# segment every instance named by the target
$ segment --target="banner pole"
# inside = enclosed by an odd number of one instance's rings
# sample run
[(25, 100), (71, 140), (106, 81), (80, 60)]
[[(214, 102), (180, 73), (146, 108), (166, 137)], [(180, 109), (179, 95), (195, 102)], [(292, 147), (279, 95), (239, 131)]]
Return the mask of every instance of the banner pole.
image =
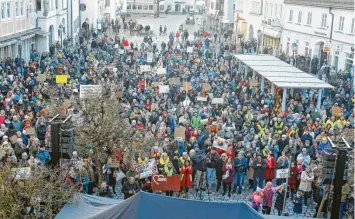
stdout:
[(289, 159), (289, 163), (288, 172), (286, 180), (286, 185), (284, 198), (283, 203), (283, 214), (285, 213), (284, 210), (285, 212), (286, 202), (287, 192), (288, 182), (290, 174), (291, 158), (293, 156), (290, 156)]

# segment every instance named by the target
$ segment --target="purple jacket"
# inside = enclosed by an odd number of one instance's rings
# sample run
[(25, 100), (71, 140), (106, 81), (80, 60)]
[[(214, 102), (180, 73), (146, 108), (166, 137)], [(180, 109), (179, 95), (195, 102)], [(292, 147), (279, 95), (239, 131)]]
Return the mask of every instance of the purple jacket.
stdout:
[[(231, 183), (233, 182), (233, 178), (234, 170), (233, 165), (231, 169), (227, 169), (226, 164), (223, 164), (223, 169), (222, 167), (223, 174), (224, 176), (228, 170), (229, 172), (229, 176), (225, 179), (223, 179), (223, 183), (224, 182), (227, 183)], [(222, 179), (223, 177), (222, 175)]]

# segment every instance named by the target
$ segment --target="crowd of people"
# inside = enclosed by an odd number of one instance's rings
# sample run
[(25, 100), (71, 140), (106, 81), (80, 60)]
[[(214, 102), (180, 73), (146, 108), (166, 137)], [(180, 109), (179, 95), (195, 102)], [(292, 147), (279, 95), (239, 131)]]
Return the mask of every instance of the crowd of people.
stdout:
[[(249, 192), (253, 208), (258, 211), (261, 205), (263, 213), (270, 214), (272, 208), (278, 209), (278, 215), (283, 214), (285, 190), (289, 191), (286, 195), (294, 204), (294, 214), (302, 215), (302, 205), (315, 206), (318, 213), (326, 186), (322, 184), (326, 175), (322, 171), (324, 153), (331, 153), (332, 149), (328, 137), (334, 141), (345, 134), (353, 134), (354, 120), (353, 71), (347, 71), (341, 84), (333, 90), (325, 91), (320, 111), (316, 108), (317, 96), (315, 90), (295, 90), (294, 94), (286, 94), (287, 107), (285, 113), (281, 110), (282, 88), (271, 90), (271, 85), (266, 83), (265, 90), (261, 91), (259, 86), (252, 86), (248, 81), (254, 77), (251, 71), (245, 76), (240, 65), (231, 55), (232, 46), (226, 42), (219, 43), (206, 37), (189, 40), (188, 31), (181, 33), (177, 30), (166, 37), (166, 42), (160, 43), (148, 36), (140, 43), (118, 38), (110, 39), (104, 35), (93, 37), (90, 48), (82, 46), (74, 51), (53, 49), (50, 53), (41, 55), (32, 52), (30, 63), (25, 63), (21, 58), (0, 63), (0, 107), (0, 136), (2, 140), (0, 151), (0, 167), (8, 163), (13, 167), (30, 167), (47, 166), (51, 159), (48, 147), (50, 103), (53, 96), (48, 94), (49, 86), (53, 86), (61, 100), (69, 100), (80, 92), (80, 85), (94, 84), (115, 85), (112, 90), (124, 92), (120, 98), (122, 117), (128, 118), (131, 128), (142, 134), (144, 139), (160, 139), (149, 150), (141, 151), (108, 140), (109, 155), (120, 162), (120, 166), (112, 168), (106, 163), (103, 173), (95, 172), (95, 160), (73, 152), (72, 159), (73, 164), (62, 178), (62, 187), (72, 184), (80, 184), (82, 192), (113, 198), (118, 191), (116, 184), (120, 184), (121, 191), (126, 199), (141, 190), (152, 192), (151, 177), (141, 179), (135, 165), (145, 165), (154, 158), (158, 173), (170, 176), (180, 174), (181, 192), (166, 191), (166, 195), (189, 197), (192, 189), (197, 193), (206, 191), (224, 196)], [(353, 182), (350, 176), (343, 187), (341, 215), (352, 201)], [(69, 76), (68, 84), (61, 87), (55, 84), (54, 78), (58, 71)], [(95, 74), (95, 69), (105, 67), (106, 64), (115, 64), (118, 70), (116, 76), (109, 68), (105, 76)], [(286, 185), (286, 178), (276, 178), (278, 169), (291, 169)], [(152, 71), (141, 72), (140, 65), (151, 65)], [(333, 107), (341, 107), (342, 115), (332, 115)], [(155, 85), (159, 82), (170, 86), (167, 92)], [(104, 181), (101, 185), (97, 185), (97, 174), (102, 174)], [(128, 153), (134, 149), (134, 161), (127, 159)], [(39, 74), (46, 74), (46, 81), (38, 81)], [(165, 68), (167, 73), (157, 74), (159, 68)], [(177, 136), (176, 130), (184, 128), (184, 133)], [(349, 166), (349, 176), (354, 170)], [(354, 136), (344, 136), (351, 140)], [(327, 205), (322, 212), (327, 213)]]

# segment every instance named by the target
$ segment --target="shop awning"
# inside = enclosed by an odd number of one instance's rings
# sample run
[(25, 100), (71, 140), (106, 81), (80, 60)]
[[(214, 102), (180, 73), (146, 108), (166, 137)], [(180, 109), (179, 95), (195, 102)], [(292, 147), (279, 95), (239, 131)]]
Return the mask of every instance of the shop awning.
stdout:
[(276, 38), (280, 38), (281, 36), (281, 31), (273, 30), (268, 28), (264, 28), (264, 34), (271, 37)]
[(333, 86), (317, 78), (310, 74), (306, 73), (287, 63), (273, 56), (267, 55), (235, 55), (235, 58), (242, 62), (258, 74), (266, 79), (277, 87), (284, 88), (290, 88), (313, 89), (317, 89), (328, 88), (333, 89)]

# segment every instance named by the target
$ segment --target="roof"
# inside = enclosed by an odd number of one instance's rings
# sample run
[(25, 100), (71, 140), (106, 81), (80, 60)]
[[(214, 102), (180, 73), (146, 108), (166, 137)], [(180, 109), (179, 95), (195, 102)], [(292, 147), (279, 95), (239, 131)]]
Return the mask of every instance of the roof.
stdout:
[(308, 6), (320, 7), (327, 8), (331, 7), (334, 8), (343, 9), (354, 10), (354, 1), (352, 0), (315, 0), (311, 1), (307, 0), (285, 0), (285, 4), (303, 5)]
[(36, 28), (34, 28), (12, 34), (7, 36), (1, 37), (0, 38), (0, 47), (3, 47), (15, 43), (19, 40), (24, 40), (32, 37), (36, 35), (40, 35), (44, 36), (48, 34), (49, 33), (42, 30), (38, 27)]
[(235, 55), (235, 59), (236, 58), (252, 69), (258, 74), (262, 76), (273, 84), (277, 87), (286, 88), (312, 88), (316, 89), (329, 88), (334, 88), (333, 86), (317, 78), (310, 74), (306, 73), (295, 67), (273, 56), (269, 55)]
[(264, 217), (249, 206), (243, 202), (237, 203), (215, 202), (208, 202), (182, 199), (143, 192), (140, 192), (126, 200), (120, 202), (117, 200), (81, 194), (82, 198), (74, 203), (67, 204), (54, 219), (64, 219), (68, 218), (83, 219), (167, 219), (182, 219), (186, 218), (207, 219), (225, 218), (242, 219), (246, 218), (263, 219)]

